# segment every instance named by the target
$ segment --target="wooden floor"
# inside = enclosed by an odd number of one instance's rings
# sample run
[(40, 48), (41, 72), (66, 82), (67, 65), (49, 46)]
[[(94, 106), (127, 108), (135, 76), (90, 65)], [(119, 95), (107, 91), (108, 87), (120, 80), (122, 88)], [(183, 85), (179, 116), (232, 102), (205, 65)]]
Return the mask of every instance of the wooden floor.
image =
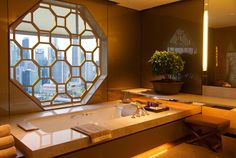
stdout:
[(169, 151), (158, 156), (156, 157), (161, 158), (230, 158), (220, 152), (218, 153), (212, 151), (204, 147), (194, 145), (183, 143), (184, 144), (177, 145), (177, 146), (170, 149)]
[(140, 154), (133, 157), (134, 158), (232, 158), (230, 157), (225, 155), (220, 151), (217, 153), (210, 150), (205, 147), (184, 143), (174, 142), (176, 143), (168, 143), (155, 148)]

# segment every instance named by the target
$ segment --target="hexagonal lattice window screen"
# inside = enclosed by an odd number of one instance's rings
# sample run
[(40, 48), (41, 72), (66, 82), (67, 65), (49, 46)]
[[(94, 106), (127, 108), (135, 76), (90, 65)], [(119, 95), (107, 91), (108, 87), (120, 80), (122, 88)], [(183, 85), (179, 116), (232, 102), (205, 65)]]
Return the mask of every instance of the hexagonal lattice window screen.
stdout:
[(106, 50), (107, 44), (106, 38), (102, 31), (86, 8), (80, 5), (62, 2), (47, 0), (43, 0), (10, 26), (10, 67), (11, 81), (43, 109), (50, 106), (56, 108), (60, 105), (68, 104), (68, 106), (86, 104), (105, 78), (107, 74), (107, 54)]

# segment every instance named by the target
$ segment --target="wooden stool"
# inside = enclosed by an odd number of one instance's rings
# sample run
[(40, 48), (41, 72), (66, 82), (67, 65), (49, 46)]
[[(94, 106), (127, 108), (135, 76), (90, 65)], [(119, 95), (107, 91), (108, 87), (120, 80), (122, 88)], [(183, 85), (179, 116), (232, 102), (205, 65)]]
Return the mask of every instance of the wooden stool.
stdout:
[[(186, 125), (190, 128), (191, 132), (197, 137), (187, 142), (193, 144), (191, 143), (199, 142), (199, 141), (207, 145), (210, 150), (216, 151), (216, 150), (221, 144), (220, 136), (218, 134), (229, 128), (230, 122), (229, 120), (224, 119), (216, 117), (199, 114), (195, 115), (185, 118), (185, 121)], [(215, 144), (217, 145), (211, 146), (210, 144), (206, 139), (210, 137), (211, 136), (216, 136), (217, 140), (218, 138), (219, 143)], [(201, 128), (205, 128), (209, 129), (207, 132), (203, 133), (202, 132)], [(199, 130), (197, 130), (193, 127), (197, 127), (201, 129)]]

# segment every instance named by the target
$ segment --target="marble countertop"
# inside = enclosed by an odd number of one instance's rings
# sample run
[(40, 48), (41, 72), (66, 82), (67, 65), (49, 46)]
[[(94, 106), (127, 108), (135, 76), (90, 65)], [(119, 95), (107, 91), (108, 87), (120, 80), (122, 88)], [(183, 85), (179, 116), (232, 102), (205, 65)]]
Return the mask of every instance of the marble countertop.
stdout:
[[(84, 148), (94, 145), (90, 140), (88, 136), (70, 129), (70, 128), (61, 129), (59, 130), (52, 127), (50, 131), (46, 131), (42, 129), (36, 130), (37, 131), (26, 132), (17, 126), (17, 124), (23, 121), (27, 121), (37, 119), (41, 119), (45, 121), (45, 117), (49, 121), (56, 116), (58, 124), (63, 124), (63, 116), (73, 113), (80, 113), (80, 112), (103, 109), (116, 106), (121, 105), (121, 101), (114, 101), (105, 103), (82, 106), (48, 111), (41, 112), (22, 115), (16, 115), (11, 118), (12, 133), (16, 139), (16, 144), (28, 157), (39, 158), (44, 157), (44, 158), (57, 156)], [(181, 119), (188, 116), (202, 112), (201, 111), (201, 106), (197, 105), (180, 103), (171, 103), (171, 102), (167, 105), (175, 110), (158, 113), (152, 113), (149, 115), (135, 118), (131, 118), (131, 116), (116, 118), (104, 121), (102, 125), (108, 129), (112, 131), (112, 139), (114, 139), (138, 132), (177, 120)]]
[(180, 100), (180, 101), (204, 103), (209, 104), (223, 105), (236, 107), (236, 99), (230, 99), (224, 98), (214, 97), (199, 95), (185, 93), (181, 93), (174, 95), (165, 95), (155, 94), (151, 89), (141, 88), (137, 88), (135, 89), (131, 89), (123, 90), (123, 92), (126, 92), (134, 94), (143, 95), (147, 96), (148, 97), (152, 97), (163, 98), (167, 99), (170, 98)]

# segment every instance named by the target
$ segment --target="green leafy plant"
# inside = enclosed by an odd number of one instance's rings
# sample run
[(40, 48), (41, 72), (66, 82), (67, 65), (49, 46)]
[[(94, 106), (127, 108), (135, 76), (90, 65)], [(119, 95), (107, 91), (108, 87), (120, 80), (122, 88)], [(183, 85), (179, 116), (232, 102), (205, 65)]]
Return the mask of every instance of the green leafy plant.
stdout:
[(184, 65), (185, 63), (181, 57), (181, 56), (174, 52), (164, 51), (155, 51), (155, 52), (152, 56), (148, 62), (151, 63), (152, 66), (152, 70), (153, 74), (157, 75), (161, 75), (165, 77), (164, 78), (165, 80), (169, 80), (174, 78), (182, 72), (184, 68)]

